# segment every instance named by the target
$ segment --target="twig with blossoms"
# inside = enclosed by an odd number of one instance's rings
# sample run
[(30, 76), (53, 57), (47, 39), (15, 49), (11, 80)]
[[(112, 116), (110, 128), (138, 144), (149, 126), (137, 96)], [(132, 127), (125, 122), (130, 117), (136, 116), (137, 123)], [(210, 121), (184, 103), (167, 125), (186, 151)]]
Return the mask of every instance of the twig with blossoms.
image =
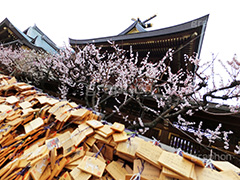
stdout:
[[(87, 106), (105, 113), (106, 102), (115, 101), (110, 107), (113, 111), (106, 115), (106, 119), (111, 118), (114, 113), (121, 114), (125, 121), (130, 123), (129, 128), (136, 129), (140, 129), (144, 132), (149, 128), (155, 127), (157, 124), (170, 119), (178, 118), (180, 123), (187, 126), (190, 123), (182, 118), (184, 114), (192, 115), (196, 111), (210, 111), (209, 104), (213, 99), (231, 100), (239, 98), (240, 91), (239, 68), (240, 64), (236, 57), (227, 63), (233, 70), (227, 70), (227, 65), (225, 68), (229, 77), (225, 83), (221, 78), (221, 83), (216, 83), (216, 76), (212, 72), (208, 73), (207, 69), (214, 69), (212, 65), (215, 61), (216, 57), (209, 63), (200, 65), (201, 61), (194, 56), (189, 56), (185, 55), (184, 60), (185, 67), (175, 72), (172, 71), (171, 64), (174, 60), (173, 56), (175, 52), (171, 49), (167, 51), (165, 56), (154, 63), (148, 61), (151, 53), (147, 54), (145, 58), (139, 60), (138, 55), (133, 52), (131, 48), (127, 51), (122, 49), (114, 42), (110, 42), (114, 52), (101, 52), (101, 49), (91, 44), (75, 51), (69, 48), (62, 49), (59, 53), (53, 55), (19, 48), (14, 50), (8, 47), (0, 47), (0, 63), (3, 71), (10, 74), (11, 73), (17, 77), (32, 83), (42, 84), (46, 81), (56, 81), (63, 99), (70, 95), (84, 98)], [(136, 103), (143, 113), (136, 119), (135, 124), (131, 124), (130, 116), (120, 112), (131, 103)], [(219, 136), (219, 127), (215, 131), (207, 130), (210, 135), (209, 140), (212, 144)], [(234, 106), (229, 106), (229, 112), (239, 112), (240, 105), (238, 101)], [(156, 102), (156, 107), (149, 106), (143, 101), (146, 99)], [(151, 114), (154, 118), (150, 121), (145, 121), (144, 114)], [(231, 133), (224, 133), (224, 140), (227, 149), (229, 142), (226, 135)], [(202, 135), (200, 130), (197, 136), (198, 140), (201, 144), (202, 139)], [(124, 95), (123, 99), (117, 98)], [(219, 94), (220, 90), (224, 94)]]

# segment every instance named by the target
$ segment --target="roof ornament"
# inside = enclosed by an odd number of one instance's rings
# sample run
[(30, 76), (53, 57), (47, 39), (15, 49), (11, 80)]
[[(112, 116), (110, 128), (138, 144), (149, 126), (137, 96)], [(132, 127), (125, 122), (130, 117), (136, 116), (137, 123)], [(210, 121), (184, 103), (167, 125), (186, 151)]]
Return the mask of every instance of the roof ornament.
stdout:
[(156, 14), (147, 19), (143, 21), (141, 21), (138, 17), (137, 19), (133, 18), (130, 20), (137, 21), (141, 24), (141, 25), (143, 28), (147, 28), (152, 27), (152, 24), (150, 23), (146, 23), (156, 17), (157, 15)]

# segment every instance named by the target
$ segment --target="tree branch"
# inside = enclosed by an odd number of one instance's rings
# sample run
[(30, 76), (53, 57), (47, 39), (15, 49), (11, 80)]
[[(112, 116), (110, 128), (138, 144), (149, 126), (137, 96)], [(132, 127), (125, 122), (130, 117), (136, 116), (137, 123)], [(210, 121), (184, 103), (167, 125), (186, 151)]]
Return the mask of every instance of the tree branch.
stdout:
[[(171, 112), (176, 106), (176, 105), (177, 104), (173, 105), (165, 111), (152, 121), (147, 123), (143, 123), (144, 127), (147, 127), (152, 128), (156, 126), (161, 120), (165, 120), (166, 118), (165, 116)], [(136, 125), (132, 125), (128, 126), (128, 129), (137, 129), (144, 128), (139, 124), (134, 124)]]
[[(131, 100), (133, 99), (129, 98), (124, 102), (126, 103), (121, 104), (118, 108), (120, 111), (125, 105), (130, 104), (128, 103), (132, 101)], [(106, 120), (113, 116), (116, 112), (113, 112), (110, 114), (105, 118)]]
[(216, 98), (224, 100), (226, 100), (229, 98), (225, 96), (217, 96), (213, 95), (214, 93), (224, 90), (232, 88), (236, 86), (240, 85), (240, 80), (236, 80), (234, 81), (228, 86), (223, 87), (215, 89), (211, 91), (210, 91), (207, 93), (203, 95), (203, 104), (206, 105), (208, 103), (207, 98), (207, 97)]

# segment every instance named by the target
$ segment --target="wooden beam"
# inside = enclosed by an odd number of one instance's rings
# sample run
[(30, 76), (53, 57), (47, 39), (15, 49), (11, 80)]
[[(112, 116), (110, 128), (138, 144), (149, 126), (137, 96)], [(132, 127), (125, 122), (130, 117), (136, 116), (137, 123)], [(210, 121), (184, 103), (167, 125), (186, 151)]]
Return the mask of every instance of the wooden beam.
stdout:
[(7, 37), (1, 40), (2, 43), (6, 43), (10, 41), (11, 41), (12, 38), (9, 34)]
[(0, 36), (6, 32), (7, 30), (6, 29), (2, 29), (0, 32)]

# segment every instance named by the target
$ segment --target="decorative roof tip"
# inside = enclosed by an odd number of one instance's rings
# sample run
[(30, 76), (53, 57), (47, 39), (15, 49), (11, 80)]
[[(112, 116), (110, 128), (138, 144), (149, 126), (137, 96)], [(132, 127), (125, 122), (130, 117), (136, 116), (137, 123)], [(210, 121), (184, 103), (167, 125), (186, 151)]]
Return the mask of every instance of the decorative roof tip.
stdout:
[(151, 20), (157, 16), (156, 14), (147, 19), (142, 22), (145, 23)]
[(120, 35), (132, 34), (133, 33), (143, 32), (147, 31), (145, 29), (153, 26), (152, 25), (151, 23), (146, 23), (156, 17), (157, 16), (156, 14), (147, 19), (143, 21), (140, 20), (140, 18), (134, 19), (136, 18), (132, 18), (130, 19), (134, 21), (134, 23), (132, 24), (126, 29), (119, 34)]

